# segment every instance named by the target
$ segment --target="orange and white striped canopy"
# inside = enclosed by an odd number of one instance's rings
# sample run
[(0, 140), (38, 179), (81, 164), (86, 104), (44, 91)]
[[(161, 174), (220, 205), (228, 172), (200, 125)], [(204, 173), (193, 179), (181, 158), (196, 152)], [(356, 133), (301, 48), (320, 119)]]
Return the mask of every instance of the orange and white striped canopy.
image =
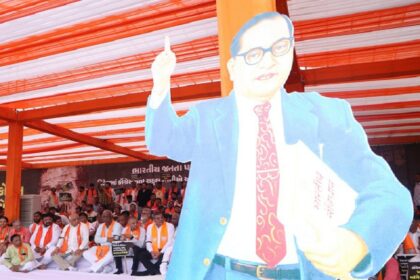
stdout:
[[(150, 68), (151, 61), (162, 49), (164, 36), (169, 35), (178, 62), (172, 82), (172, 93), (175, 109), (181, 114), (194, 104), (204, 99), (220, 96), (220, 83), (216, 0), (58, 0), (54, 1), (36, 0), (0, 0), (0, 164), (4, 164), (8, 148), (8, 121), (20, 121), (25, 125), (23, 151), (24, 167), (43, 167), (129, 161), (151, 158), (144, 144), (144, 125), (145, 105), (152, 86)], [(371, 144), (410, 143), (420, 140), (420, 3), (416, 0), (363, 1), (359, 0), (288, 0), (287, 4), (291, 18), (295, 25), (296, 55), (300, 80), (306, 91), (317, 91), (326, 96), (345, 98), (351, 103), (356, 117), (367, 131)]]

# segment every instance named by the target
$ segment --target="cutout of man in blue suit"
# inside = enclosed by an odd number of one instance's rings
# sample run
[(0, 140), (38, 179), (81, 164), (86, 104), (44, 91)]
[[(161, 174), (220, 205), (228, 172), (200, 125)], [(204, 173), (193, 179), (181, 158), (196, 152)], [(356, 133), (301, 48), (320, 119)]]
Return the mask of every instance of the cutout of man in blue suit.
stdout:
[[(292, 23), (288, 17), (274, 12), (269, 12), (258, 15), (245, 24), (237, 34), (231, 45), (231, 58), (227, 65), (234, 88), (229, 96), (200, 103), (192, 107), (186, 115), (178, 117), (170, 102), (170, 78), (176, 63), (175, 54), (170, 50), (169, 39), (165, 40), (165, 50), (157, 56), (152, 66), (154, 85), (148, 104), (146, 119), (146, 142), (151, 153), (183, 162), (192, 161), (187, 190), (171, 261), (166, 279), (275, 279), (336, 279), (367, 278), (379, 271), (398, 246), (407, 232), (413, 213), (410, 194), (396, 179), (386, 162), (371, 151), (364, 131), (354, 118), (348, 103), (342, 100), (323, 97), (313, 92), (286, 94), (284, 86), (292, 67), (294, 39)], [(257, 248), (258, 230), (256, 212), (260, 202), (256, 185), (260, 184), (257, 177), (260, 143), (261, 122), (255, 108), (264, 104), (268, 108), (265, 128), (269, 127), (269, 145), (275, 144), (276, 169), (282, 174), (282, 166), (287, 166), (287, 160), (281, 157), (283, 147), (301, 141), (358, 193), (356, 208), (348, 222), (343, 226), (326, 229), (315, 225), (309, 225), (317, 237), (312, 244), (296, 245), (296, 237), (286, 223), (272, 235), (281, 234), (284, 245), (281, 249), (281, 256), (270, 266)], [(277, 247), (267, 245), (261, 249), (267, 252)], [(275, 218), (281, 222), (282, 213), (279, 209)], [(280, 179), (280, 203), (282, 190)]]

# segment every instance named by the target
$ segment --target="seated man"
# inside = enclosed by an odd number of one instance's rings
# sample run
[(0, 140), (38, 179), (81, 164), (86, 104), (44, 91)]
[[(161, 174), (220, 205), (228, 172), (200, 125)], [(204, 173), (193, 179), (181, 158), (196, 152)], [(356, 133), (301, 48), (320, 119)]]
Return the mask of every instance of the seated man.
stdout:
[(120, 224), (122, 228), (125, 228), (127, 225), (130, 217), (130, 213), (127, 211), (122, 211), (124, 212), (120, 213), (116, 220)]
[(111, 247), (114, 240), (119, 240), (121, 233), (122, 229), (121, 225), (113, 220), (112, 213), (110, 210), (105, 210), (102, 215), (103, 223), (100, 224), (96, 232), (95, 237), (95, 243), (99, 245), (93, 247), (83, 253), (83, 257), (93, 265), (89, 269), (89, 271), (94, 272), (98, 272), (103, 271), (107, 272), (111, 271), (110, 267), (104, 268), (108, 265), (112, 263), (113, 259)]
[[(146, 250), (138, 249), (134, 246), (134, 255), (132, 271), (132, 275), (138, 276), (149, 275), (153, 275), (160, 274), (159, 268), (162, 261), (163, 255), (167, 249), (172, 244), (174, 232), (174, 226), (170, 223), (164, 222), (162, 213), (159, 212), (154, 215), (154, 220), (153, 224), (149, 225), (147, 229), (146, 240)], [(141, 272), (137, 272), (139, 261), (143, 264), (147, 271)], [(155, 263), (152, 263), (152, 260), (155, 260)]]
[(52, 253), (52, 258), (58, 265), (61, 270), (76, 270), (76, 262), (81, 258), (83, 253), (87, 248), (89, 241), (89, 230), (87, 224), (80, 223), (78, 214), (72, 214), (70, 217), (70, 224), (66, 225), (63, 230), (59, 240), (55, 249)]
[(79, 216), (79, 221), (84, 224), (88, 226), (89, 230), (89, 236), (92, 236), (92, 241), (96, 231), (96, 221), (95, 223), (91, 223), (88, 221), (88, 217), (86, 213), (82, 212)]
[(162, 262), (160, 266), (160, 272), (162, 275), (166, 275), (168, 269), (168, 265), (170, 261), (171, 255), (172, 257), (173, 245), (176, 238), (176, 230), (178, 226), (179, 220), (179, 214), (175, 212), (171, 218), (171, 223), (174, 225), (175, 231), (173, 238), (173, 241), (172, 241), (170, 246), (168, 246), (163, 255)]
[(9, 242), (10, 232), (10, 228), (8, 224), (8, 218), (5, 216), (1, 216), (0, 219), (0, 256), (1, 256), (5, 253)]
[(40, 269), (45, 269), (50, 262), (52, 261), (51, 254), (54, 250), (59, 238), (61, 231), (58, 225), (53, 223), (53, 215), (49, 213), (43, 215), (43, 225), (38, 227), (32, 235), (30, 241), (31, 246), (34, 252), (34, 256), (37, 261), (41, 263)]
[(12, 225), (9, 236), (10, 236), (10, 242), (11, 240), (11, 235), (12, 237), (15, 233), (16, 234), (20, 235), (22, 242), (27, 243), (29, 243), (31, 235), (28, 229), (22, 225), (20, 220), (15, 220)]
[(11, 236), (11, 241), (12, 245), (8, 247), (8, 248), (1, 263), (12, 271), (17, 272), (28, 272), (37, 268), (38, 264), (34, 257), (32, 250), (29, 244), (22, 242), (20, 235), (16, 234)]
[(147, 207), (143, 207), (141, 213), (141, 224), (144, 229), (147, 230), (147, 228), (151, 223), (152, 225), (153, 221), (151, 217), (151, 209)]
[(33, 222), (29, 227), (30, 234), (32, 235), (39, 226), (42, 225), (42, 213), (38, 211), (33, 214)]
[[(122, 242), (123, 241), (132, 241), (133, 243), (133, 250), (138, 250), (142, 248), (144, 248), (145, 239), (146, 237), (146, 233), (143, 227), (140, 226), (136, 218), (132, 217), (130, 217), (127, 226), (123, 229), (121, 237)], [(114, 257), (117, 269), (117, 273), (116, 271), (115, 274), (121, 274), (123, 273), (122, 262), (122, 258), (120, 257)]]

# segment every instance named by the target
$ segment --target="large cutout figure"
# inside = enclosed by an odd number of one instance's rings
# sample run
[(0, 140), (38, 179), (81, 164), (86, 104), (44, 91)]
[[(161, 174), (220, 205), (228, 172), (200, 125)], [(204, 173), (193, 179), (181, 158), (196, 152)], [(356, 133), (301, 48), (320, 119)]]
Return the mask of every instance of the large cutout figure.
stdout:
[[(178, 117), (170, 103), (170, 77), (177, 61), (167, 39), (164, 52), (157, 56), (152, 66), (154, 85), (146, 116), (146, 139), (149, 150), (156, 155), (164, 155), (181, 162), (192, 161), (185, 201), (167, 279), (304, 279), (345, 279), (350, 277), (367, 278), (381, 269), (400, 243), (406, 233), (412, 218), (412, 205), (409, 193), (396, 179), (386, 162), (371, 151), (362, 127), (354, 120), (349, 104), (342, 100), (323, 97), (313, 92), (287, 94), (283, 88), (291, 69), (293, 58), (293, 26), (288, 17), (272, 12), (257, 15), (244, 25), (233, 40), (228, 68), (234, 89), (229, 96), (201, 103), (191, 108), (186, 116)], [(281, 206), (288, 201), (287, 184), (281, 179), (289, 174), (286, 147), (301, 141), (357, 193), (356, 206), (348, 222), (340, 226), (328, 226), (303, 219), (299, 221), (307, 231), (295, 232), (286, 217), (290, 214)]]

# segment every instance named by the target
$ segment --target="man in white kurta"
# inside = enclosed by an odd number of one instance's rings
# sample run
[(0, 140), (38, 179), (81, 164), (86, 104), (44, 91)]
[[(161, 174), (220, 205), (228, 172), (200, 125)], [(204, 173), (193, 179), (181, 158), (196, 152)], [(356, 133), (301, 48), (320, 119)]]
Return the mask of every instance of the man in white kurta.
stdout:
[(80, 223), (78, 214), (72, 214), (70, 217), (70, 224), (66, 225), (63, 230), (61, 234), (60, 238), (55, 249), (52, 253), (52, 258), (58, 265), (61, 270), (76, 270), (76, 264), (78, 260), (82, 257), (83, 252), (87, 249), (89, 241), (89, 229), (86, 224)]
[(100, 224), (96, 232), (94, 240), (97, 245), (91, 248), (83, 253), (83, 257), (92, 264), (88, 270), (95, 273), (100, 272), (111, 272), (112, 270), (113, 257), (112, 254), (112, 242), (120, 239), (122, 229), (121, 225), (113, 220), (111, 211), (105, 210), (102, 215), (104, 223)]
[(45, 214), (43, 217), (43, 225), (36, 228), (36, 229), (32, 235), (30, 241), (31, 246), (34, 252), (34, 256), (37, 261), (41, 263), (40, 269), (45, 269), (48, 264), (52, 261), (51, 254), (54, 251), (60, 235), (61, 231), (60, 227), (56, 224), (53, 223), (53, 216), (50, 214)]
[[(160, 265), (162, 261), (164, 254), (168, 248), (172, 246), (173, 239), (174, 233), (174, 228), (173, 224), (164, 221), (162, 213), (157, 212), (154, 216), (154, 222), (147, 227), (146, 236), (146, 250), (137, 250), (134, 247), (134, 255), (132, 271), (132, 275), (139, 276), (160, 274)], [(137, 272), (139, 261), (143, 264), (147, 271), (141, 272)]]
[[(144, 228), (140, 225), (137, 219), (133, 217), (132, 217), (128, 220), (128, 224), (124, 228), (122, 231), (121, 238), (122, 241), (129, 241), (133, 243), (133, 248), (129, 250), (131, 251), (137, 250), (143, 248), (144, 248), (146, 236), (146, 232)], [(117, 271), (115, 274), (123, 274), (122, 257), (115, 257), (115, 261), (117, 269)]]

